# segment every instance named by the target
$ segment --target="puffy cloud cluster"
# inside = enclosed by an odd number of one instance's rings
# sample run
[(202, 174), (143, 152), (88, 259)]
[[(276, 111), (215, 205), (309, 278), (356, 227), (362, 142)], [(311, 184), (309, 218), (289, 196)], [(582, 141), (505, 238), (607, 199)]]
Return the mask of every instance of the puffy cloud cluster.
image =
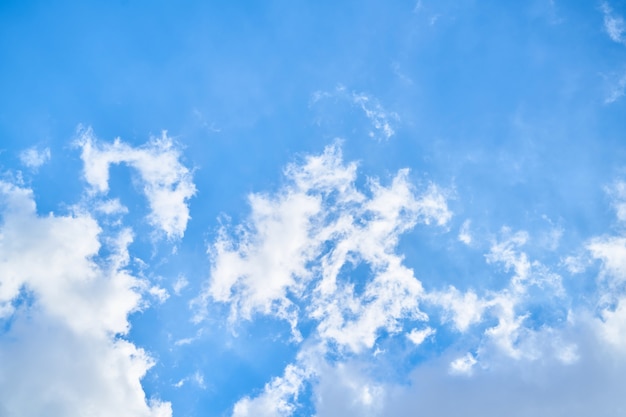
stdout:
[[(404, 265), (402, 256), (396, 253), (399, 237), (418, 224), (445, 225), (451, 217), (443, 191), (432, 184), (419, 193), (410, 182), (408, 170), (400, 170), (387, 186), (372, 178), (368, 179), (367, 190), (361, 191), (356, 187), (357, 169), (356, 163), (343, 163), (340, 147), (328, 146), (321, 155), (306, 157), (302, 164), (291, 164), (285, 171), (287, 184), (274, 194), (252, 194), (249, 199), (252, 213), (247, 221), (233, 229), (223, 228), (209, 250), (212, 263), (210, 283), (201, 298), (231, 304), (231, 321), (239, 318), (250, 319), (256, 314), (271, 315), (290, 322), (296, 339), (302, 339), (298, 325), (301, 319), (312, 320), (317, 324), (314, 334), (307, 336), (319, 341), (321, 353), (328, 349), (358, 354), (372, 349), (381, 331), (393, 334), (403, 331), (403, 320), (422, 321), (428, 319), (418, 306), (425, 292), (411, 269)], [(311, 361), (300, 361), (285, 370), (285, 375), (271, 382), (257, 399), (244, 399), (235, 406), (235, 415), (242, 415), (255, 404), (264, 403), (269, 399), (287, 394), (294, 396), (304, 377), (317, 373)], [(353, 270), (360, 265), (367, 265), (367, 276), (357, 278), (365, 282), (361, 289), (346, 271)], [(276, 415), (288, 415), (291, 408), (282, 405), (281, 399), (274, 408)], [(420, 335), (414, 332), (409, 336), (417, 343)]]
[[(444, 192), (433, 184), (418, 192), (409, 181), (408, 170), (400, 170), (386, 186), (376, 179), (369, 178), (364, 189), (357, 186), (357, 165), (343, 161), (338, 145), (327, 147), (322, 155), (308, 156), (301, 163), (288, 165), (285, 185), (273, 194), (250, 194), (251, 215), (237, 227), (224, 226), (208, 250), (212, 265), (210, 280), (199, 301), (228, 303), (231, 321), (254, 319), (256, 315), (268, 315), (290, 322), (295, 341), (304, 341), (296, 360), (286, 367), (283, 374), (272, 379), (256, 397), (244, 397), (234, 405), (233, 416), (261, 415), (286, 416), (297, 414), (299, 396), (307, 385), (312, 383), (317, 416), (333, 416), (349, 413), (364, 415), (410, 415), (417, 405), (412, 398), (419, 397), (432, 413), (435, 405), (425, 397), (442, 398), (443, 390), (475, 383), (486, 388), (498, 386), (509, 395), (519, 385), (530, 391), (539, 389), (537, 378), (543, 378), (555, 397), (541, 400), (540, 411), (559, 407), (566, 393), (580, 393), (580, 386), (567, 385), (557, 390), (558, 380), (569, 374), (584, 375), (593, 367), (599, 368), (599, 384), (608, 389), (615, 383), (605, 360), (592, 352), (612, 346), (611, 351), (623, 360), (626, 318), (623, 297), (626, 278), (626, 242), (622, 236), (607, 236), (590, 239), (584, 249), (587, 257), (601, 261), (596, 305), (573, 297), (554, 267), (532, 259), (524, 250), (533, 243), (530, 233), (503, 228), (484, 256), (485, 263), (500, 279), (497, 287), (461, 289), (445, 284), (440, 288), (424, 288), (398, 252), (399, 237), (419, 224), (447, 225), (451, 218)], [(376, 377), (370, 371), (385, 350), (378, 342), (381, 334), (392, 336), (400, 334), (416, 349), (439, 336), (439, 328), (455, 336), (441, 356), (415, 368), (410, 389)], [(620, 182), (609, 191), (620, 220), (624, 200)], [(474, 405), (473, 411), (496, 416), (497, 407)], [(313, 330), (302, 336), (299, 323), (315, 323)], [(423, 381), (426, 376), (440, 382), (426, 390)], [(448, 407), (442, 415), (457, 415), (461, 408)], [(464, 221), (461, 234), (468, 235), (470, 220)], [(532, 408), (520, 406), (518, 415), (527, 415)], [(542, 365), (551, 368), (554, 378), (542, 371)], [(607, 409), (621, 405), (612, 398)], [(591, 261), (577, 260), (589, 266)]]
[(0, 182), (0, 315), (4, 328), (0, 345), (0, 414), (4, 416), (130, 416), (171, 416), (171, 406), (156, 399), (146, 400), (140, 381), (153, 363), (148, 353), (122, 338), (129, 330), (128, 314), (140, 308), (143, 293), (148, 284), (125, 270), (129, 259), (127, 248), (132, 239), (131, 230), (123, 229), (108, 243), (110, 254), (106, 259), (97, 258), (101, 246), (101, 228), (90, 214), (82, 212), (64, 216), (38, 216), (32, 191), (10, 183)]
[[(205, 298), (230, 303), (233, 319), (240, 317), (250, 319), (253, 313), (271, 314), (290, 321), (297, 333), (298, 318), (302, 316), (317, 320), (319, 336), (355, 352), (372, 347), (381, 328), (391, 332), (398, 331), (400, 318), (424, 319), (418, 303), (423, 291), (421, 284), (394, 251), (400, 235), (418, 223), (443, 225), (452, 217), (442, 192), (433, 184), (419, 195), (409, 183), (407, 170), (401, 170), (387, 187), (370, 178), (368, 194), (355, 189), (356, 164), (343, 164), (338, 146), (330, 146), (321, 155), (308, 157), (303, 165), (290, 165), (285, 172), (290, 183), (274, 195), (254, 194), (250, 196), (251, 214), (249, 221), (230, 233), (225, 228), (210, 249), (212, 262), (211, 279)], [(354, 282), (346, 281), (342, 269), (355, 267), (360, 264), (367, 264), (370, 274), (362, 291), (356, 290)], [(304, 296), (309, 300), (307, 307), (298, 306)]]

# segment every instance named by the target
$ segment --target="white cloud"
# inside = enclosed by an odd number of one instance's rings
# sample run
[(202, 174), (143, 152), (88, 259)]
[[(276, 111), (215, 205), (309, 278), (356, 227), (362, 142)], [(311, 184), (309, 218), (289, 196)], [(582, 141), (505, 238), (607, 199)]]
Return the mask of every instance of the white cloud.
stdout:
[(368, 133), (369, 137), (373, 139), (380, 139), (389, 140), (395, 133), (394, 125), (399, 122), (400, 118), (396, 112), (386, 110), (374, 96), (361, 92), (348, 92), (345, 86), (339, 84), (334, 91), (317, 91), (312, 94), (311, 103), (314, 104), (321, 100), (333, 98), (339, 98), (359, 107), (371, 125), (371, 129)]
[(626, 237), (616, 236), (604, 236), (592, 239), (587, 247), (593, 258), (600, 260), (602, 264), (599, 278), (600, 284), (600, 291), (598, 303), (598, 312), (600, 317), (595, 321), (598, 332), (608, 343), (624, 354), (626, 354), (626, 291), (625, 287), (626, 281)]
[(613, 15), (613, 11), (609, 4), (605, 2), (601, 6), (604, 16), (604, 28), (606, 32), (609, 36), (614, 42), (626, 44), (626, 39), (624, 35), (626, 31), (626, 25), (624, 19), (620, 16)]
[(605, 236), (592, 239), (587, 246), (587, 248), (593, 257), (603, 261), (603, 276), (609, 283), (612, 287), (626, 282), (626, 237), (616, 236)]
[(360, 106), (374, 129), (369, 133), (370, 137), (375, 138), (381, 136), (387, 140), (396, 133), (392, 124), (400, 119), (397, 113), (388, 111), (383, 108), (378, 101), (363, 93), (352, 93), (352, 101), (359, 106)]
[(406, 335), (408, 339), (416, 345), (422, 344), (425, 340), (427, 338), (435, 334), (437, 331), (429, 327), (421, 330), (414, 329)]
[(174, 292), (177, 296), (181, 294), (181, 291), (189, 285), (189, 281), (185, 278), (187, 277), (180, 275), (176, 280), (172, 286), (172, 288)]
[[(275, 316), (290, 322), (296, 340), (301, 339), (299, 321), (303, 319), (317, 323), (315, 331), (308, 337), (321, 347), (330, 346), (341, 355), (345, 352), (358, 353), (374, 349), (379, 333), (383, 330), (393, 335), (402, 332), (404, 320), (421, 321), (428, 319), (418, 306), (424, 294), (421, 284), (396, 252), (399, 236), (420, 224), (446, 225), (452, 215), (447, 206), (444, 193), (433, 183), (420, 193), (410, 184), (408, 170), (400, 170), (387, 186), (370, 177), (366, 191), (357, 190), (357, 164), (343, 162), (339, 146), (326, 147), (324, 154), (306, 157), (302, 164), (292, 164), (285, 171), (288, 183), (274, 194), (254, 194), (249, 197), (251, 214), (245, 223), (231, 230), (224, 228), (209, 249), (212, 267), (208, 288), (196, 302), (201, 304), (212, 300), (231, 304), (231, 320), (250, 319), (257, 313)], [(271, 381), (259, 397), (242, 399), (235, 408), (234, 415), (290, 415), (294, 410), (292, 402), (305, 379), (314, 374), (313, 370), (298, 363), (286, 368), (284, 375)], [(351, 276), (350, 271), (360, 264), (366, 265), (367, 276)], [(362, 392), (363, 402), (375, 395), (373, 390)], [(419, 334), (413, 332), (412, 337), (417, 341)]]
[(605, 104), (610, 104), (615, 102), (621, 99), (624, 95), (626, 91), (626, 72), (617, 76), (612, 76), (608, 77), (610, 84), (608, 88), (608, 92), (605, 98)]
[(111, 164), (125, 163), (137, 171), (143, 182), (143, 190), (148, 200), (151, 211), (148, 219), (151, 224), (165, 232), (168, 238), (182, 238), (190, 217), (187, 202), (195, 193), (196, 189), (189, 170), (180, 161), (180, 152), (164, 132), (160, 138), (154, 138), (146, 145), (136, 148), (130, 146), (117, 139), (112, 143), (99, 143), (90, 128), (81, 131), (76, 144), (81, 147), (85, 178), (94, 193), (104, 193), (108, 192), (109, 168)]
[(122, 205), (118, 198), (114, 199), (108, 199), (103, 201), (96, 204), (94, 208), (96, 212), (102, 213), (106, 215), (120, 215), (128, 213), (128, 209), (126, 206)]
[[(503, 265), (505, 272), (512, 272), (512, 276), (499, 288), (492, 288), (479, 294), (472, 288), (462, 292), (453, 286), (440, 290), (427, 293), (426, 298), (431, 304), (442, 308), (441, 319), (443, 323), (451, 322), (456, 330), (462, 335), (467, 334), (474, 339), (473, 348), (478, 350), (478, 355), (472, 357), (486, 367), (493, 356), (501, 355), (518, 360), (534, 360), (545, 354), (553, 354), (539, 347), (546, 337), (544, 332), (550, 332), (553, 326), (559, 326), (559, 319), (553, 319), (543, 322), (540, 331), (530, 328), (526, 322), (539, 303), (542, 308), (554, 308), (555, 304), (564, 297), (564, 290), (559, 276), (537, 261), (531, 261), (520, 248), (530, 240), (527, 232), (512, 233), (508, 228), (503, 228), (502, 239), (494, 242), (486, 256), (487, 263)], [(495, 324), (474, 329), (473, 324), (488, 323), (495, 320)], [(482, 336), (475, 333), (482, 332)]]
[(623, 359), (607, 356), (606, 351), (582, 325), (574, 333), (585, 347), (580, 353), (580, 360), (565, 364), (556, 358), (533, 361), (519, 361), (502, 360), (486, 368), (480, 367), (478, 361), (471, 353), (452, 360), (446, 353), (441, 359), (432, 360), (417, 367), (410, 378), (410, 383), (399, 385), (389, 384), (385, 386), (387, 397), (379, 416), (413, 417), (418, 409), (421, 414), (448, 417), (463, 415), (490, 417), (505, 416), (521, 417), (534, 416), (554, 416), (585, 417), (591, 415), (620, 416), (626, 408), (626, 401), (621, 393), (626, 365)]
[(153, 286), (148, 289), (148, 293), (159, 301), (159, 303), (164, 303), (169, 297), (169, 293), (165, 289), (155, 285), (156, 286)]
[[(332, 416), (349, 413), (361, 415), (410, 415), (407, 397), (393, 404), (394, 385), (355, 371), (348, 362), (383, 357), (378, 338), (382, 332), (391, 337), (398, 334), (418, 346), (437, 331), (421, 308), (434, 306), (444, 325), (450, 323), (459, 337), (441, 357), (435, 380), (446, 381), (438, 389), (475, 380), (491, 388), (502, 382), (503, 394), (512, 398), (516, 383), (533, 392), (538, 384), (524, 380), (522, 369), (529, 369), (531, 379), (540, 374), (554, 385), (569, 372), (584, 375), (596, 361), (606, 368), (606, 362), (590, 356), (589, 343), (614, 346), (615, 353), (625, 350), (626, 298), (618, 293), (611, 303), (599, 306), (595, 319), (581, 319), (587, 311), (566, 294), (560, 276), (539, 261), (533, 260), (523, 248), (531, 244), (543, 249), (554, 250), (562, 229), (533, 239), (528, 232), (504, 229), (485, 254), (486, 265), (495, 266), (492, 279), (498, 287), (460, 290), (450, 285), (445, 290), (426, 290), (397, 251), (399, 237), (419, 224), (446, 225), (451, 216), (444, 193), (433, 185), (418, 193), (408, 180), (408, 171), (401, 169), (387, 185), (371, 178), (362, 189), (357, 187), (357, 165), (343, 163), (339, 146), (330, 146), (321, 155), (305, 157), (302, 163), (290, 165), (285, 171), (287, 184), (273, 194), (254, 194), (249, 197), (251, 214), (240, 226), (224, 228), (208, 250), (212, 266), (209, 285), (199, 300), (229, 303), (232, 320), (253, 318), (257, 313), (289, 320), (295, 335), (307, 338), (303, 345), (317, 347), (310, 362), (299, 359), (285, 368), (284, 374), (271, 380), (257, 397), (244, 397), (234, 406), (233, 416), (260, 415), (285, 416), (297, 414), (299, 397), (308, 383), (313, 386), (317, 416)], [(626, 275), (626, 239), (606, 236), (590, 240), (586, 247), (591, 257), (602, 260), (602, 281), (620, 289)], [(300, 335), (299, 322), (305, 319), (315, 327), (309, 334)], [(555, 381), (541, 372), (544, 364), (558, 375)], [(549, 410), (557, 404), (546, 400), (540, 410)], [(603, 383), (610, 384), (611, 376), (602, 375)], [(564, 392), (579, 392), (577, 387), (569, 387)], [(419, 394), (427, 408), (432, 403)], [(444, 415), (456, 415), (452, 407)], [(450, 382), (455, 375), (467, 375)], [(618, 218), (621, 206), (616, 202)], [(513, 383), (505, 383), (514, 374)], [(590, 332), (596, 337), (588, 342)], [(615, 196), (621, 196), (618, 186)], [(458, 356), (458, 352), (473, 352)]]
[[(7, 417), (52, 416), (171, 416), (171, 406), (155, 399), (147, 402), (140, 380), (154, 363), (147, 353), (121, 337), (129, 330), (128, 314), (138, 309), (142, 303), (142, 293), (148, 288), (145, 282), (132, 276), (126, 269), (129, 258), (127, 248), (133, 236), (126, 228), (110, 239), (101, 239), (102, 229), (88, 213), (77, 213), (70, 216), (37, 216), (32, 191), (0, 181), (0, 205), (2, 222), (0, 228), (0, 317), (10, 322), (0, 343), (0, 414)], [(104, 243), (110, 254), (106, 259), (98, 260), (97, 254)]]
[(451, 285), (446, 291), (436, 292), (432, 292), (428, 294), (429, 301), (444, 308), (443, 321), (452, 321), (456, 329), (460, 332), (465, 332), (469, 329), (471, 325), (481, 321), (484, 310), (488, 307), (487, 300), (479, 299), (475, 292), (471, 290), (462, 295), (459, 290)]
[(332, 364), (325, 363), (320, 365), (318, 370), (319, 380), (314, 388), (315, 394), (316, 417), (337, 417), (349, 415), (356, 415), (365, 417), (382, 416), (381, 412), (384, 408), (386, 399), (385, 385), (374, 380), (367, 372), (367, 365), (354, 361), (349, 361), (344, 363)]
[(290, 364), (285, 369), (283, 376), (272, 379), (272, 381), (266, 384), (262, 393), (258, 396), (253, 398), (245, 397), (240, 400), (234, 405), (232, 417), (284, 417), (291, 416), (295, 410), (298, 395), (302, 389), (304, 382), (309, 376), (306, 370), (296, 365)]
[[(372, 348), (381, 328), (393, 333), (400, 331), (400, 318), (425, 319), (418, 305), (423, 292), (421, 284), (402, 263), (402, 257), (394, 253), (400, 234), (410, 230), (418, 223), (443, 225), (452, 217), (442, 193), (434, 184), (419, 195), (408, 181), (408, 170), (400, 170), (389, 186), (384, 186), (374, 179), (369, 180), (369, 197), (355, 188), (356, 164), (343, 164), (338, 146), (330, 146), (319, 156), (307, 157), (303, 165), (292, 165), (285, 171), (290, 183), (274, 195), (253, 194), (249, 197), (252, 213), (247, 223), (237, 228), (234, 235), (224, 229), (209, 250), (212, 262), (211, 278), (208, 290), (202, 297), (231, 304), (231, 320), (240, 317), (248, 319), (255, 313), (270, 314), (290, 321), (297, 336), (298, 315), (304, 314), (318, 322), (317, 332), (321, 336), (355, 352)], [(371, 276), (359, 278), (367, 281), (360, 295), (341, 270), (360, 263), (366, 264), (371, 271)], [(302, 311), (291, 301), (303, 296), (304, 288), (313, 288), (309, 307)]]
[(201, 372), (197, 370), (197, 371), (173, 384), (174, 387), (179, 388), (183, 387), (187, 382), (191, 382), (199, 388), (203, 390), (207, 389), (207, 387), (204, 376)]
[(472, 241), (472, 237), (470, 233), (470, 226), (471, 222), (469, 219), (464, 221), (459, 232), (458, 238), (459, 240), (467, 245), (470, 245)]
[(476, 365), (477, 361), (471, 353), (467, 353), (466, 355), (456, 359), (450, 363), (449, 370), (450, 374), (463, 375), (471, 375), (473, 370), (474, 365)]
[[(626, 181), (620, 180), (615, 182), (611, 187), (607, 187), (606, 191), (612, 200), (612, 204), (616, 212), (617, 219), (621, 222), (626, 222)], [(626, 74), (625, 77), (626, 80)]]
[(37, 169), (50, 160), (51, 156), (50, 148), (39, 149), (36, 147), (32, 147), (27, 149), (26, 149), (19, 154), (20, 161), (27, 167), (35, 170)]

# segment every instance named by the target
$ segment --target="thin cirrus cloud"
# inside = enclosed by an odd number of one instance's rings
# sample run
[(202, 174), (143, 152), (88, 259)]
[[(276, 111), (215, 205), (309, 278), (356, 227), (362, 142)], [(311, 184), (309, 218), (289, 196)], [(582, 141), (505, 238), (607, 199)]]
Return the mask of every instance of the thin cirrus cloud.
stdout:
[(311, 100), (311, 104), (316, 104), (324, 100), (338, 100), (349, 103), (354, 106), (358, 107), (363, 113), (369, 122), (369, 127), (367, 134), (370, 138), (378, 140), (389, 140), (396, 133), (395, 129), (400, 120), (399, 116), (396, 112), (385, 109), (378, 99), (370, 94), (363, 92), (349, 92), (345, 86), (340, 84), (333, 91), (317, 91), (312, 94)]

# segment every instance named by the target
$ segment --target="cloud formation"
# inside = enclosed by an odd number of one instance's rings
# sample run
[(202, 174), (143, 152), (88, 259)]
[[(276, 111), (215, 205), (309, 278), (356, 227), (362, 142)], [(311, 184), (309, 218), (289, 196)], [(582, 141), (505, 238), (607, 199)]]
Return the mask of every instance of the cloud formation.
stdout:
[[(369, 177), (367, 189), (362, 191), (356, 186), (357, 168), (356, 163), (344, 163), (339, 145), (326, 147), (322, 155), (307, 156), (301, 164), (290, 164), (285, 171), (287, 184), (274, 194), (252, 194), (249, 198), (251, 213), (247, 221), (233, 229), (223, 228), (209, 250), (212, 265), (209, 285), (201, 297), (204, 303), (211, 300), (230, 304), (232, 320), (253, 319), (256, 314), (270, 315), (290, 322), (295, 341), (303, 338), (298, 324), (303, 318), (317, 323), (314, 333), (305, 336), (319, 341), (321, 351), (328, 349), (358, 354), (373, 348), (381, 331), (393, 334), (403, 331), (403, 320), (422, 321), (428, 319), (418, 306), (423, 296), (423, 287), (395, 251), (400, 235), (420, 224), (444, 226), (451, 219), (444, 192), (433, 183), (420, 192), (409, 182), (409, 170), (400, 170), (387, 186)], [(267, 385), (263, 394), (254, 400), (244, 399), (235, 406), (235, 415), (242, 415), (255, 404), (264, 403), (277, 396), (295, 395), (303, 377), (317, 373), (309, 361), (301, 361), (285, 369), (285, 374)], [(274, 408), (276, 415), (290, 415), (292, 408), (279, 402)], [(351, 277), (350, 271), (361, 265), (367, 265), (366, 277)], [(413, 332), (409, 336), (415, 343), (429, 335)], [(357, 287), (358, 280), (366, 281), (362, 287)]]
[(601, 6), (602, 11), (604, 15), (604, 29), (609, 36), (614, 42), (621, 43), (626, 45), (626, 38), (624, 35), (626, 31), (626, 25), (624, 20), (622, 16), (615, 15), (611, 7), (608, 3), (604, 2)]
[[(7, 416), (108, 416), (112, 415), (165, 417), (171, 415), (170, 405), (157, 399), (146, 400), (140, 380), (154, 363), (148, 354), (122, 337), (129, 331), (128, 314), (141, 308), (143, 292), (148, 289), (148, 283), (130, 274), (126, 268), (129, 260), (128, 247), (132, 240), (131, 230), (123, 229), (103, 241), (101, 227), (89, 213), (80, 212), (64, 216), (49, 215), (44, 217), (37, 215), (32, 191), (7, 182), (0, 182), (0, 317), (4, 327), (0, 350), (0, 414)], [(104, 243), (110, 254), (105, 258), (99, 258), (98, 254)]]
[(134, 148), (118, 139), (111, 143), (100, 143), (90, 128), (81, 130), (76, 143), (81, 149), (81, 156), (84, 163), (84, 176), (94, 193), (106, 194), (108, 190), (109, 170), (110, 165), (124, 163), (136, 170), (141, 178), (144, 193), (148, 200), (151, 211), (148, 219), (151, 224), (165, 233), (168, 238), (182, 238), (190, 217), (187, 201), (197, 192), (190, 171), (180, 161), (180, 152), (164, 131), (160, 138), (154, 138), (144, 146)]
[(37, 147), (32, 147), (22, 151), (19, 155), (20, 160), (22, 164), (31, 169), (35, 170), (50, 160), (51, 156), (51, 153), (49, 148), (38, 149)]
[(395, 133), (395, 125), (399, 122), (400, 118), (397, 113), (386, 109), (382, 106), (378, 99), (371, 95), (364, 92), (348, 92), (345, 86), (339, 84), (334, 91), (316, 91), (312, 96), (312, 103), (314, 104), (324, 99), (338, 98), (360, 108), (369, 122), (371, 128), (368, 132), (368, 136), (373, 139), (384, 140), (390, 139)]
[[(455, 336), (432, 369), (418, 366), (414, 375), (435, 371), (443, 387), (459, 378), (492, 384), (524, 364), (539, 374), (539, 363), (549, 363), (556, 375), (584, 371), (596, 359), (589, 357), (589, 344), (580, 334), (595, 334), (593, 343), (624, 353), (626, 265), (626, 242), (620, 235), (591, 238), (585, 247), (589, 257), (602, 261), (596, 306), (581, 301), (568, 294), (561, 275), (552, 267), (532, 258), (525, 250), (534, 238), (527, 232), (503, 227), (484, 255), (484, 262), (500, 279), (497, 287), (459, 289), (451, 285), (427, 289), (405, 264), (398, 250), (399, 237), (419, 225), (446, 226), (452, 217), (444, 191), (432, 184), (419, 191), (410, 183), (408, 170), (399, 170), (387, 185), (375, 178), (367, 178), (366, 187), (358, 187), (358, 165), (344, 162), (339, 145), (328, 146), (321, 155), (311, 155), (285, 168), (285, 185), (273, 193), (250, 194), (250, 216), (238, 226), (223, 226), (208, 251), (212, 266), (209, 283), (196, 303), (220, 302), (229, 305), (231, 323), (264, 315), (288, 321), (292, 329), (292, 340), (301, 347), (295, 361), (287, 365), (282, 375), (272, 378), (257, 396), (245, 396), (233, 407), (233, 416), (261, 415), (286, 416), (297, 414), (299, 397), (307, 385), (313, 386), (318, 416), (334, 416), (348, 411), (366, 415), (387, 415), (399, 405), (390, 400), (404, 390), (393, 382), (376, 379), (374, 370), (384, 366), (385, 349), (396, 349), (402, 339), (417, 349), (440, 336), (439, 328)], [(621, 222), (624, 197), (623, 183), (617, 182), (608, 191)], [(468, 245), (470, 222), (466, 219), (456, 240)], [(381, 335), (403, 335), (395, 345), (379, 345)], [(333, 395), (328, 385), (331, 380), (344, 395)], [(315, 323), (314, 328), (299, 326), (302, 321)], [(424, 384), (415, 380), (415, 390)], [(532, 381), (527, 389), (537, 389)]]

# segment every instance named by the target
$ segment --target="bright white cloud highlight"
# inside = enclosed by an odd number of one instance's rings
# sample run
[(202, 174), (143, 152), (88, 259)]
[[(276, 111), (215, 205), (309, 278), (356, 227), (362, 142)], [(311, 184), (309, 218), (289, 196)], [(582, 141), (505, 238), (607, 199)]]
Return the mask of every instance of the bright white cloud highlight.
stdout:
[(420, 345), (429, 337), (435, 334), (437, 331), (429, 327), (422, 330), (413, 329), (412, 331), (407, 334), (407, 338), (416, 345)]
[(246, 397), (237, 402), (234, 408), (232, 417), (284, 417), (291, 416), (295, 410), (298, 396), (304, 382), (308, 377), (306, 370), (294, 365), (289, 364), (286, 368), (283, 376), (275, 378), (264, 387), (264, 391), (258, 396), (254, 398)]
[(81, 130), (77, 143), (82, 149), (82, 158), (84, 165), (84, 175), (86, 180), (92, 188), (93, 192), (105, 194), (108, 190), (109, 170), (110, 165), (124, 163), (136, 170), (141, 178), (144, 192), (148, 200), (151, 212), (148, 219), (151, 224), (164, 232), (168, 238), (182, 238), (190, 217), (187, 202), (195, 194), (196, 190), (190, 171), (180, 162), (180, 152), (165, 132), (158, 138), (154, 138), (144, 146), (135, 148), (124, 143), (118, 138), (112, 143), (100, 143), (95, 137), (91, 129)]
[[(434, 184), (419, 195), (409, 182), (407, 170), (400, 170), (389, 186), (381, 185), (378, 180), (370, 179), (368, 193), (356, 190), (356, 167), (355, 163), (343, 164), (339, 148), (331, 145), (322, 155), (307, 157), (302, 165), (290, 165), (285, 172), (290, 183), (274, 195), (254, 194), (249, 198), (252, 213), (247, 223), (236, 228), (234, 235), (224, 228), (209, 251), (212, 262), (210, 285), (204, 297), (231, 304), (231, 319), (239, 317), (250, 319), (253, 313), (271, 314), (291, 322), (295, 333), (299, 316), (303, 314), (317, 321), (319, 335), (355, 352), (373, 347), (378, 330), (384, 329), (393, 333), (400, 330), (400, 318), (426, 319), (418, 305), (423, 292), (421, 284), (402, 263), (402, 257), (394, 253), (399, 236), (419, 223), (443, 225), (452, 217), (442, 193)], [(367, 282), (361, 292), (356, 289), (348, 274), (341, 272), (362, 263), (369, 267), (370, 276), (357, 278)], [(310, 305), (303, 310), (296, 304), (307, 288), (314, 288)]]
[(449, 372), (452, 374), (465, 375), (471, 375), (474, 366), (477, 362), (475, 358), (471, 353), (467, 353), (466, 355), (454, 360), (450, 364)]
[[(231, 320), (252, 318), (254, 314), (272, 315), (290, 322), (296, 340), (303, 338), (298, 326), (300, 319), (314, 320), (318, 324), (312, 336), (322, 347), (329, 343), (339, 351), (359, 353), (374, 348), (380, 330), (395, 335), (403, 330), (402, 320), (421, 321), (428, 319), (418, 306), (424, 294), (421, 283), (403, 263), (403, 257), (395, 252), (399, 237), (419, 224), (445, 225), (451, 217), (443, 192), (433, 183), (419, 193), (409, 181), (409, 170), (400, 170), (387, 186), (371, 177), (366, 190), (356, 189), (357, 167), (355, 163), (344, 163), (338, 145), (327, 147), (321, 155), (309, 156), (300, 164), (291, 164), (285, 171), (288, 183), (274, 194), (252, 194), (249, 198), (251, 213), (246, 222), (232, 229), (223, 228), (209, 250), (212, 265), (209, 286), (198, 301), (206, 303), (210, 299), (231, 305)], [(235, 406), (234, 416), (263, 415), (261, 410), (275, 410), (273, 415), (289, 415), (294, 410), (282, 398), (295, 397), (300, 386), (295, 377), (297, 368), (287, 367), (284, 376), (276, 379), (267, 386), (263, 394), (253, 399), (244, 399)], [(365, 276), (350, 276), (359, 264), (367, 266)], [(411, 333), (409, 337), (416, 340), (429, 334)]]
[(0, 414), (7, 417), (54, 416), (146, 416), (163, 417), (172, 415), (170, 405), (156, 400), (147, 402), (140, 380), (154, 363), (147, 353), (121, 337), (129, 331), (128, 314), (140, 308), (147, 283), (131, 275), (126, 269), (129, 259), (127, 248), (132, 240), (132, 233), (124, 228), (113, 238), (104, 240), (111, 255), (99, 261), (97, 255), (102, 245), (100, 237), (102, 229), (87, 212), (64, 216), (49, 215), (45, 217), (37, 216), (32, 191), (6, 182), (0, 182), (0, 292), (0, 317), (6, 326), (0, 344)]

